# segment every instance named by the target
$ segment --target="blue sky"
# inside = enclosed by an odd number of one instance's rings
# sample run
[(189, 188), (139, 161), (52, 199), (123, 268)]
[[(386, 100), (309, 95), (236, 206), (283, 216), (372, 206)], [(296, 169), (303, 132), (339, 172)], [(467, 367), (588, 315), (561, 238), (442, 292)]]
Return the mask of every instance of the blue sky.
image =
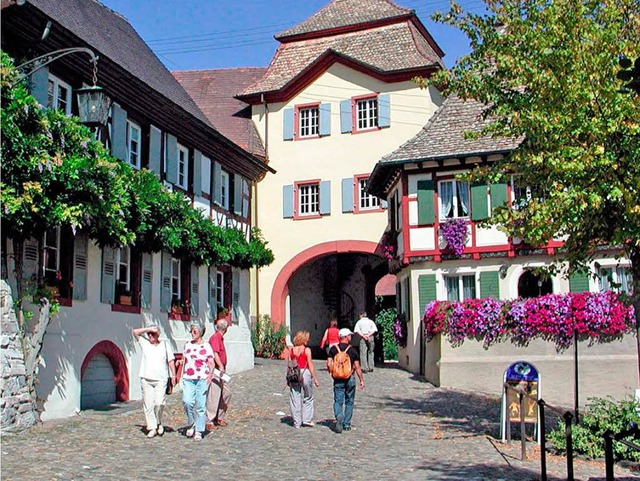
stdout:
[[(267, 66), (279, 43), (272, 37), (277, 33), (303, 21), (330, 1), (325, 0), (191, 0), (180, 2), (165, 0), (100, 0), (106, 5), (126, 18), (170, 70), (181, 70), (251, 66)], [(434, 11), (449, 11), (448, 0), (397, 0), (397, 5), (413, 9), (446, 54), (444, 59), (448, 67), (452, 66), (457, 58), (469, 51), (467, 38), (460, 32), (450, 27), (434, 23), (429, 18)], [(482, 0), (457, 0), (466, 12), (482, 13), (484, 7)]]

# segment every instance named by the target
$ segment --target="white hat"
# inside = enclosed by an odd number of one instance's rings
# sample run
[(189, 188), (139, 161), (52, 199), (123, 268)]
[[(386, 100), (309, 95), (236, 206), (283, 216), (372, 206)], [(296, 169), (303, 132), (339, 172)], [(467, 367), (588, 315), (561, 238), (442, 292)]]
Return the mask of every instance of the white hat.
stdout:
[(352, 335), (353, 333), (350, 329), (346, 328), (343, 328), (339, 330), (339, 337), (342, 338)]

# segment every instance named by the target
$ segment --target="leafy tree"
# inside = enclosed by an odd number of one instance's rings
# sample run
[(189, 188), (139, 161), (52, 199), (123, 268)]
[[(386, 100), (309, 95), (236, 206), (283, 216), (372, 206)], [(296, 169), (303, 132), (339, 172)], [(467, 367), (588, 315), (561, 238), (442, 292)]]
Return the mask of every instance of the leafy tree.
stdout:
[(488, 124), (481, 134), (525, 139), (507, 159), (471, 173), (470, 179), (496, 181), (517, 173), (519, 184), (535, 187), (543, 194), (518, 209), (500, 208), (491, 221), (500, 224), (508, 234), (526, 239), (530, 244), (542, 244), (553, 238), (562, 238), (565, 244), (560, 261), (568, 261), (571, 271), (583, 270), (604, 245), (617, 248), (630, 259), (634, 283), (634, 304), (637, 320), (640, 309), (640, 102), (637, 92), (621, 93), (622, 82), (616, 79), (619, 57), (637, 57), (640, 34), (640, 6), (636, 0), (485, 0), (488, 14), (478, 15), (466, 13), (454, 3), (448, 13), (434, 15), (435, 20), (461, 29), (469, 38), (472, 52), (458, 60), (454, 67), (431, 78), (428, 82), (444, 87), (445, 93), (483, 102), (487, 107), (484, 115)]

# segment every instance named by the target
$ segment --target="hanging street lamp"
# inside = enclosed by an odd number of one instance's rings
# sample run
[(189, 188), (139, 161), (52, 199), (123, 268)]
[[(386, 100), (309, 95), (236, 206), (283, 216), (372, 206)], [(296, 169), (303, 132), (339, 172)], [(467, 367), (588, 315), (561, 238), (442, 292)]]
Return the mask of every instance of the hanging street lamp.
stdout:
[(107, 96), (102, 87), (97, 86), (97, 66), (98, 58), (91, 49), (81, 47), (73, 47), (55, 51), (33, 59), (18, 66), (17, 69), (24, 72), (14, 83), (12, 87), (45, 66), (60, 58), (72, 53), (83, 52), (89, 54), (91, 58), (90, 62), (93, 64), (93, 71), (92, 86), (81, 88), (76, 90), (79, 109), (79, 114), (80, 122), (90, 127), (104, 126), (107, 122), (111, 103), (111, 99)]

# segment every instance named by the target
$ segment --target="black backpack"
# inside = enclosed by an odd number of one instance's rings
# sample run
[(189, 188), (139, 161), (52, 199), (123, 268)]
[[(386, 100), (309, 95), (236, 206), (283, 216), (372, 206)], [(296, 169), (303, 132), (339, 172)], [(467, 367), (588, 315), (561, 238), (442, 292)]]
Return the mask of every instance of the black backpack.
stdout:
[(299, 385), (303, 382), (302, 378), (302, 374), (300, 369), (296, 358), (290, 358), (287, 365), (286, 381), (288, 386)]

